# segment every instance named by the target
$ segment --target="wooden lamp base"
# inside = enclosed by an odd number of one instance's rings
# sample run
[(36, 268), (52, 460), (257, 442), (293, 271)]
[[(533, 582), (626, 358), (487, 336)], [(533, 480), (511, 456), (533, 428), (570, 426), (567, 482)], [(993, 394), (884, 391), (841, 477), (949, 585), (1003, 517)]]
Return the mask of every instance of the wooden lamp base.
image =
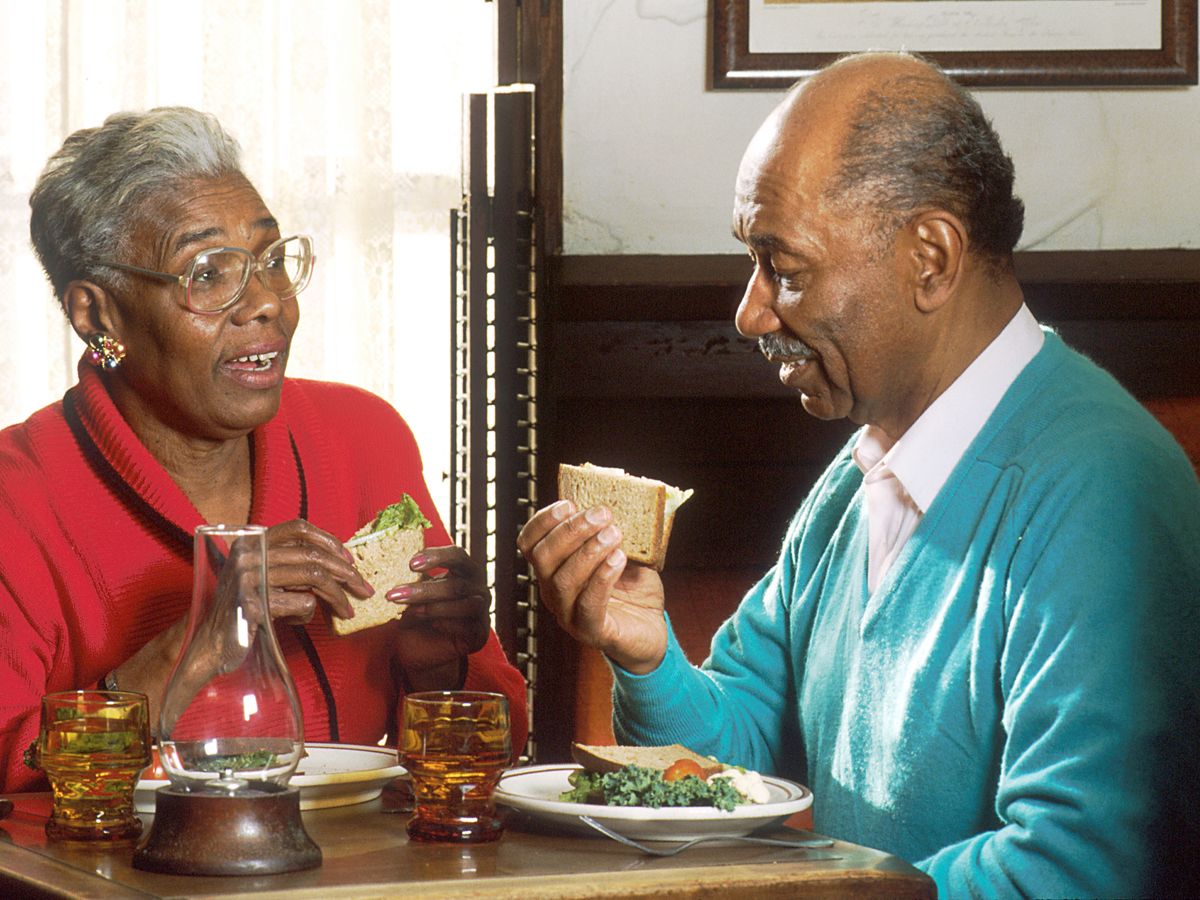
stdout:
[(251, 789), (234, 795), (181, 791), (166, 785), (156, 791), (156, 811), (149, 833), (135, 851), (132, 863), (136, 869), (173, 874), (204, 875), (250, 875), (283, 873), (316, 867), (322, 863), (322, 852), (305, 830), (300, 816), (299, 789), (265, 782), (251, 782)]

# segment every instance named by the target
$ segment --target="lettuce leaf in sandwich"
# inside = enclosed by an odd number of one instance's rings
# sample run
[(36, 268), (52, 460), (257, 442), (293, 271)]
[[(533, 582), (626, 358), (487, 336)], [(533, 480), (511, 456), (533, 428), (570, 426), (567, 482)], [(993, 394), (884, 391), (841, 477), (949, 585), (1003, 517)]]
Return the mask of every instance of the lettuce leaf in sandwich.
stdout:
[(366, 599), (348, 597), (356, 615), (350, 619), (332, 617), (332, 628), (337, 635), (345, 635), (386, 623), (401, 616), (404, 606), (387, 601), (385, 594), (393, 587), (419, 580), (421, 576), (410, 569), (409, 562), (414, 555), (424, 549), (424, 530), (432, 525), (409, 494), (403, 494), (400, 500), (380, 510), (373, 519), (361, 527), (345, 545), (354, 557), (356, 566), (366, 581), (375, 588), (376, 594)]
[(392, 529), (425, 529), (431, 527), (431, 522), (426, 518), (413, 498), (405, 492), (400, 500), (380, 510), (374, 519), (356, 533), (348, 545), (353, 545), (357, 542), (362, 542), (370, 536)]

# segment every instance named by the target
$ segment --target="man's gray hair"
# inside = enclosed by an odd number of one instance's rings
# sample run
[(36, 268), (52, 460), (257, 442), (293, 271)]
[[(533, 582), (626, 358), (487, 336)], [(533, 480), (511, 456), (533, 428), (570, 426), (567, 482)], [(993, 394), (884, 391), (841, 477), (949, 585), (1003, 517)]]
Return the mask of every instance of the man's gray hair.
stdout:
[(1015, 178), (1012, 160), (1003, 150), (1000, 139), (974, 96), (935, 64), (915, 54), (904, 54), (928, 67), (925, 73), (896, 75), (878, 89), (864, 93), (851, 113), (848, 131), (840, 151), (840, 168), (828, 186), (830, 200), (874, 212), (878, 235), (888, 244), (898, 228), (919, 208), (938, 207), (952, 212), (964, 222), (975, 251), (988, 260), (996, 273), (1007, 271), (1023, 228), (1024, 204), (1013, 192)]
[(130, 253), (134, 223), (147, 211), (147, 203), (186, 180), (241, 174), (240, 147), (212, 115), (185, 107), (161, 107), (142, 112), (120, 112), (108, 117), (101, 126), (74, 131), (48, 162), (32, 191), (30, 231), (33, 245), (60, 301), (70, 281), (91, 278), (103, 268), (100, 262), (125, 260)]

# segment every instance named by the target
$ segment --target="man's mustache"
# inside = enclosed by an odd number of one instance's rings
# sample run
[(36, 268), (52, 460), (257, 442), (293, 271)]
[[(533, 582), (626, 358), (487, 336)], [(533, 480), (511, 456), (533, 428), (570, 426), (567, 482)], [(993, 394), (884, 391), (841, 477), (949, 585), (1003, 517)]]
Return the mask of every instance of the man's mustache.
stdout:
[(771, 361), (777, 361), (812, 358), (815, 354), (808, 345), (796, 338), (790, 337), (778, 332), (762, 335), (758, 340), (758, 346), (761, 353)]

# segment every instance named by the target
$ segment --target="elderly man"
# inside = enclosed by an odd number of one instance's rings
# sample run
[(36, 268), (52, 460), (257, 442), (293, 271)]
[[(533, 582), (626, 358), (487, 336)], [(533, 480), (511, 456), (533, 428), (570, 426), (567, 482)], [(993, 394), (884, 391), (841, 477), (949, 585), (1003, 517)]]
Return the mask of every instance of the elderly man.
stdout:
[(627, 564), (608, 509), (577, 510), (564, 500), (535, 514), (518, 542), (535, 569), (546, 605), (575, 639), (603, 650), (614, 666), (615, 726), (622, 741), (647, 744), (679, 742), (727, 761), (790, 776), (813, 787), (816, 826), (827, 833), (901, 854), (932, 875), (944, 897), (1134, 895), (1185, 889), (1196, 868), (1200, 542), (1200, 488), (1180, 448), (1112, 378), (1038, 325), (1026, 307), (1011, 262), (1023, 219), (1010, 161), (975, 100), (935, 68), (910, 55), (883, 53), (847, 57), (794, 88), (753, 137), (737, 175), (733, 228), (756, 265), (735, 317), (818, 418), (847, 417), (862, 427), (826, 471), (792, 521), (776, 566), (751, 590), (714, 639), (709, 659), (699, 669), (687, 664), (664, 617), (662, 583), (652, 570)]

